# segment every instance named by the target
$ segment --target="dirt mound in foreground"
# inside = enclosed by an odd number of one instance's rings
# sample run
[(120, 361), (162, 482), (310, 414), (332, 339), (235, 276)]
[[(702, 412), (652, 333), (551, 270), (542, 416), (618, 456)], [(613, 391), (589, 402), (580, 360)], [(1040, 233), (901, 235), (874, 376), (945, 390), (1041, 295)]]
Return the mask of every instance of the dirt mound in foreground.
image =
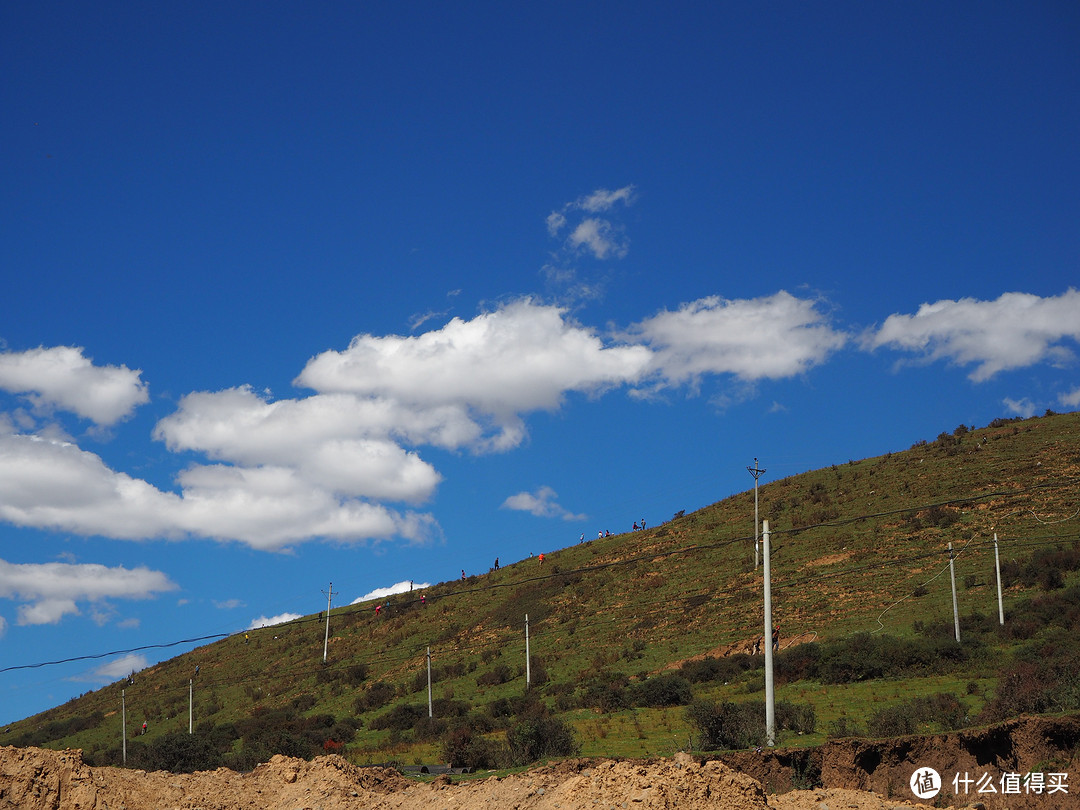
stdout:
[(59, 751), (0, 747), (0, 810), (335, 810), (428, 810), (432, 807), (450, 807), (459, 810), (601, 810), (624, 807), (633, 810), (765, 810), (770, 807), (786, 810), (822, 810), (822, 806), (863, 810), (891, 810), (916, 806), (882, 798), (872, 793), (842, 790), (796, 791), (768, 800), (759, 782), (717, 761), (700, 764), (687, 755), (645, 763), (576, 760), (509, 776), (453, 782), (443, 776), (430, 783), (416, 783), (389, 769), (355, 767), (339, 756), (320, 757), (311, 762), (278, 756), (246, 775), (222, 769), (194, 774), (176, 774), (84, 765), (78, 750)]

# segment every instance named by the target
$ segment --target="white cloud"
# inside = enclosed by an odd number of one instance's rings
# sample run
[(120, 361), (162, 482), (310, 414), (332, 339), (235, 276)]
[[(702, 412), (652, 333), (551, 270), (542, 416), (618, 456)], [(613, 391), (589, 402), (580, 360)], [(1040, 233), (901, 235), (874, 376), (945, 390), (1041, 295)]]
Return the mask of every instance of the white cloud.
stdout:
[(1075, 408), (1080, 407), (1080, 385), (1071, 391), (1060, 394), (1058, 400), (1061, 405)]
[(178, 476), (183, 496), (162, 492), (146, 482), (109, 469), (100, 458), (69, 443), (18, 435), (0, 435), (0, 517), (16, 525), (123, 539), (194, 536), (226, 540), (238, 540), (258, 549), (272, 550), (315, 537), (346, 541), (388, 538), (396, 535), (422, 543), (437, 529), (430, 516), (395, 512), (381, 505), (335, 497), (333, 493), (310, 483), (293, 469), (269, 466), (248, 469), (223, 465), (191, 466)]
[(221, 601), (214, 600), (213, 603), (216, 608), (226, 610), (230, 610), (245, 606), (245, 603), (238, 599), (232, 599)]
[(599, 189), (577, 200), (574, 206), (591, 213), (607, 211), (620, 201), (628, 206), (633, 203), (635, 196), (635, 189), (634, 185), (629, 185), (613, 191), (605, 189)]
[(616, 231), (613, 225), (606, 220), (598, 218), (587, 218), (580, 222), (568, 238), (567, 242), (573, 249), (586, 248), (596, 259), (605, 259), (611, 256), (622, 258), (628, 253), (628, 244), (624, 236)]
[[(327, 351), (310, 360), (295, 382), (323, 393), (346, 393), (396, 403), (397, 409), (415, 410), (417, 421), (436, 425), (450, 421), (459, 429), (453, 435), (474, 448), (504, 450), (516, 446), (525, 437), (521, 414), (540, 409), (555, 410), (569, 391), (594, 393), (638, 379), (649, 361), (649, 350), (639, 346), (607, 346), (590, 330), (567, 322), (562, 308), (540, 305), (526, 298), (466, 321), (456, 318), (439, 330), (412, 337), (359, 335), (345, 351)], [(461, 431), (463, 424), (472, 424), (473, 430)]]
[(2, 638), (5, 634), (8, 626), (7, 621), (4, 617), (0, 616), (0, 638)]
[(538, 517), (549, 517), (560, 518), (564, 520), (584, 520), (587, 516), (583, 514), (575, 514), (567, 510), (557, 502), (557, 492), (547, 485), (539, 487), (534, 493), (523, 492), (507, 497), (502, 504), (501, 508), (528, 512)]
[[(621, 230), (609, 220), (594, 215), (609, 211), (619, 202), (629, 207), (635, 200), (634, 186), (630, 185), (615, 190), (599, 189), (563, 206), (562, 210), (554, 211), (545, 219), (549, 235), (555, 238), (569, 223), (572, 215), (577, 221), (563, 245), (573, 253), (585, 249), (597, 259), (605, 259), (610, 257), (623, 258), (628, 250), (628, 243)], [(584, 212), (589, 215), (577, 219), (578, 212)]]
[(113, 538), (138, 539), (175, 533), (181, 504), (178, 496), (160, 491), (144, 481), (110, 470), (98, 456), (80, 449), (71, 443), (34, 436), (0, 434), (0, 518), (19, 526), (69, 531), (85, 535), (97, 534)]
[(137, 673), (147, 667), (149, 663), (145, 656), (138, 654), (130, 654), (101, 665), (93, 670), (67, 679), (78, 682), (89, 682), (103, 684), (111, 683), (127, 677), (132, 673)]
[(1033, 402), (1027, 398), (1016, 400), (1009, 398), (1004, 398), (1003, 403), (1009, 412), (1027, 418), (1033, 416), (1037, 409)]
[(992, 302), (967, 298), (956, 301), (946, 300), (923, 304), (914, 315), (895, 314), (888, 317), (879, 331), (866, 336), (865, 345), (872, 350), (882, 346), (920, 354), (928, 361), (943, 359), (962, 365), (976, 365), (968, 377), (975, 382), (985, 381), (1002, 371), (1020, 368), (1047, 361), (1058, 366), (1074, 359), (1072, 350), (1060, 342), (1066, 339), (1080, 340), (1080, 291), (1071, 288), (1059, 296), (1046, 298), (1024, 293), (1005, 293)]
[(158, 422), (153, 434), (174, 452), (189, 450), (206, 453), (209, 457), (248, 466), (270, 465), (293, 468), (309, 483), (338, 495), (422, 503), (431, 495), (441, 478), (432, 466), (390, 439), (391, 434), (451, 447), (476, 434), (471, 424), (462, 424), (462, 415), (441, 409), (425, 411), (396, 408), (391, 400), (363, 399), (351, 394), (320, 395), (297, 400), (266, 401), (246, 386), (217, 392), (198, 392), (182, 397), (176, 412)]
[(676, 311), (664, 311), (632, 327), (630, 333), (647, 342), (654, 349), (653, 371), (672, 384), (696, 383), (703, 374), (731, 374), (745, 381), (785, 378), (799, 374), (820, 363), (846, 343), (847, 335), (831, 328), (815, 301), (796, 298), (783, 290), (771, 296), (755, 299), (729, 300), (714, 296), (684, 304)]
[(422, 590), (431, 587), (430, 583), (424, 582), (415, 582), (406, 580), (396, 583), (392, 586), (374, 589), (366, 594), (355, 599), (349, 604), (353, 605), (372, 600), (382, 599), (388, 596)]
[(283, 613), (272, 617), (261, 616), (253, 620), (247, 629), (252, 630), (278, 625), (302, 618), (302, 614), (288, 613)]
[[(15, 564), (0, 560), (0, 597), (23, 603), (18, 610), (18, 625), (56, 624), (65, 616), (81, 613), (76, 602), (88, 601), (93, 604), (111, 598), (138, 599), (152, 598), (157, 593), (175, 590), (177, 586), (163, 573), (143, 567), (132, 569), (91, 564), (50, 563), (36, 564)], [(95, 611), (109, 616), (99, 608)]]
[(42, 347), (22, 352), (0, 352), (0, 388), (12, 393), (25, 395), (39, 409), (57, 408), (69, 411), (103, 426), (111, 425), (132, 413), (137, 406), (148, 402), (147, 385), (140, 379), (141, 371), (129, 369), (125, 366), (96, 366), (84, 356), (82, 347)]

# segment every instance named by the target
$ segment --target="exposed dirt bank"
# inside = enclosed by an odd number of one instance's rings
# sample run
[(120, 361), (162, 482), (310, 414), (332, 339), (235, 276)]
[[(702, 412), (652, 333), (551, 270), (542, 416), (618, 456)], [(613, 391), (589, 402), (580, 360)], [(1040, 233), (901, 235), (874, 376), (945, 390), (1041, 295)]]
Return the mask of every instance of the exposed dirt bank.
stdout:
[(0, 808), (16, 810), (376, 810), (430, 810), (437, 807), (458, 810), (656, 810), (665, 809), (765, 810), (770, 806), (787, 810), (840, 810), (891, 810), (912, 805), (857, 791), (796, 791), (769, 802), (759, 782), (715, 760), (702, 765), (687, 756), (647, 763), (570, 761), (516, 775), (455, 781), (441, 776), (431, 783), (416, 783), (391, 770), (355, 767), (338, 756), (321, 757), (309, 762), (278, 756), (246, 775), (226, 770), (180, 775), (84, 765), (79, 751), (0, 748)]
[[(645, 762), (570, 760), (512, 776), (415, 782), (390, 769), (357, 767), (338, 756), (321, 757), (311, 762), (278, 756), (245, 775), (224, 769), (185, 775), (84, 765), (79, 751), (0, 747), (0, 810), (376, 810), (429, 810), (436, 807), (457, 810), (670, 810), (888, 810), (930, 806), (917, 803), (908, 783), (916, 768), (935, 768), (945, 781), (943, 794), (929, 801), (937, 807), (981, 804), (988, 810), (1055, 810), (1080, 806), (1080, 778), (1075, 767), (1080, 756), (1080, 717), (1020, 719), (986, 730), (887, 741), (839, 740), (813, 750), (786, 750), (734, 754), (704, 763), (687, 755)], [(1041, 794), (1002, 791), (1003, 774), (1064, 773), (1068, 792), (1044, 790)], [(985, 773), (998, 792), (981, 794), (973, 782), (968, 793), (954, 796), (951, 781), (955, 773), (968, 773), (974, 780)], [(818, 778), (826, 788), (778, 793)]]

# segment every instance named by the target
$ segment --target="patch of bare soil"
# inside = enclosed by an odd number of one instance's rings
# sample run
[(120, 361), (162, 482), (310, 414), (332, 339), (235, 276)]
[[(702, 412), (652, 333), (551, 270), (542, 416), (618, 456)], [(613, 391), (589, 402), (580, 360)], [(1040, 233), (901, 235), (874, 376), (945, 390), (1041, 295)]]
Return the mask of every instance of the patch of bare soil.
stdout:
[(79, 751), (0, 748), (0, 808), (16, 810), (370, 810), (428, 810), (433, 807), (461, 810), (561, 810), (707, 808), (711, 810), (822, 810), (823, 802), (836, 809), (879, 810), (913, 806), (860, 791), (799, 791), (768, 800), (760, 783), (716, 760), (700, 764), (687, 755), (652, 762), (574, 761), (515, 775), (456, 781), (443, 776), (430, 783), (415, 783), (389, 769), (355, 767), (338, 756), (321, 757), (311, 762), (277, 756), (247, 775), (223, 769), (188, 775), (86, 766)]
[[(0, 747), (0, 810), (376, 810), (427, 810), (434, 807), (455, 810), (817, 810), (897, 810), (930, 805), (917, 803), (908, 785), (916, 768), (933, 767), (949, 782), (952, 773), (988, 774), (1000, 786), (1002, 774), (1040, 770), (1067, 773), (1068, 792), (1033, 794), (974, 793), (953, 796), (951, 785), (932, 801), (935, 807), (982, 805), (985, 809), (1040, 810), (1080, 807), (1080, 778), (1073, 774), (1080, 748), (1080, 716), (1061, 718), (1027, 718), (980, 731), (883, 741), (839, 740), (817, 749), (736, 753), (719, 760), (700, 761), (687, 754), (644, 762), (571, 760), (519, 774), (454, 780), (444, 775), (433, 782), (415, 782), (390, 769), (356, 767), (337, 755), (306, 761), (278, 756), (245, 775), (222, 769), (194, 774), (176, 774), (84, 765), (80, 752)], [(819, 776), (824, 787), (813, 790), (790, 790), (791, 785)]]

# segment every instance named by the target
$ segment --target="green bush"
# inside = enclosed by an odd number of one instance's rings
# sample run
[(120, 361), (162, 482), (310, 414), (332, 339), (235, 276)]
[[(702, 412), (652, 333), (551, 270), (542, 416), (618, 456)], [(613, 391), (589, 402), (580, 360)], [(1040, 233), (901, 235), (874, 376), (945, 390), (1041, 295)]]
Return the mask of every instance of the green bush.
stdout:
[(705, 700), (696, 700), (687, 708), (687, 718), (697, 732), (699, 748), (703, 750), (732, 749), (748, 748), (765, 744), (765, 708), (763, 702), (756, 701), (736, 704), (731, 702), (717, 703)]
[(572, 727), (564, 721), (558, 718), (536, 714), (521, 719), (507, 731), (506, 738), (510, 761), (515, 765), (527, 765), (545, 758), (576, 755), (580, 749)]
[(895, 737), (913, 734), (916, 728), (916, 723), (909, 706), (905, 705), (887, 707), (876, 712), (870, 717), (867, 724), (868, 732), (872, 737)]
[(812, 705), (808, 704), (796, 704), (786, 701), (781, 701), (775, 704), (775, 720), (777, 729), (788, 730), (801, 734), (813, 733), (816, 728), (816, 714)]
[(682, 675), (664, 674), (630, 685), (626, 690), (629, 703), (633, 706), (654, 708), (684, 705), (689, 704), (693, 697), (690, 683)]
[(480, 727), (468, 718), (463, 718), (453, 723), (444, 735), (442, 741), (442, 753), (443, 761), (455, 767), (468, 767), (472, 770), (498, 767), (500, 750), (496, 743), (483, 735)]

